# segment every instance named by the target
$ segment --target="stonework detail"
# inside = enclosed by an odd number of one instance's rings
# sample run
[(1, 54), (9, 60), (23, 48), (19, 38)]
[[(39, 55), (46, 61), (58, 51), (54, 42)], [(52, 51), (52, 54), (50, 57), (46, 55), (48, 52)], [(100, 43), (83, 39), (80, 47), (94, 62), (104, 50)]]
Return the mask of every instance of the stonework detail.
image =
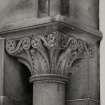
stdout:
[(0, 81), (0, 105), (62, 105), (100, 105), (100, 69), (99, 71), (100, 61), (99, 63), (100, 55), (99, 51), (100, 49), (100, 42), (102, 38), (102, 34), (99, 27), (99, 0), (6, 0), (0, 2), (1, 6), (2, 4), (0, 11), (1, 15), (0, 20), (0, 37), (1, 35), (0, 44)]
[(37, 35), (33, 35), (22, 38), (16, 39), (7, 39), (6, 42), (6, 51), (11, 55), (17, 57), (17, 59), (28, 67), (32, 74), (62, 74), (68, 75), (66, 74), (70, 73), (70, 68), (71, 68), (73, 63), (78, 59), (81, 59), (87, 56), (89, 57), (90, 55), (90, 49), (91, 49), (88, 44), (84, 41), (82, 40), (69, 35), (70, 36), (67, 36), (63, 33), (56, 31), (52, 31), (54, 32), (45, 32), (36, 36)]

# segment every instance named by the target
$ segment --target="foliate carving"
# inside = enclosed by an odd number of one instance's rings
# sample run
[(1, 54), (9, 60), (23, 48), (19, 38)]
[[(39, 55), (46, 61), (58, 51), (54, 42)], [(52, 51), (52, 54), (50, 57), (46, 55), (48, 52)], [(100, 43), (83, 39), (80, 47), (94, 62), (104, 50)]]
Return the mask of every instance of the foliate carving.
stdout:
[(39, 48), (39, 47), (41, 43), (40, 44), (40, 39), (36, 37), (32, 37), (31, 44), (33, 48)]
[(7, 40), (6, 43), (6, 49), (9, 54), (15, 54), (21, 52), (23, 49), (26, 50), (30, 48), (30, 38), (26, 37), (27, 38), (23, 38), (19, 40), (12, 40), (14, 39), (10, 40)]
[(27, 36), (27, 38), (23, 38), (22, 41), (22, 45), (23, 49), (28, 50), (30, 47), (30, 40)]
[(16, 47), (16, 43), (15, 40), (7, 40), (6, 43), (6, 48), (8, 52), (9, 53), (13, 53)]
[(31, 36), (18, 39), (10, 39), (6, 40), (6, 50), (10, 55), (15, 56), (23, 63), (28, 66), (32, 74), (43, 74), (47, 73), (58, 74), (56, 73), (62, 74), (66, 74), (70, 72), (70, 68), (72, 67), (73, 62), (80, 58), (84, 58), (85, 56), (89, 56), (90, 52), (89, 53), (89, 49), (91, 49), (87, 43), (80, 39), (78, 39), (72, 36), (67, 37), (65, 34), (57, 31), (55, 32), (51, 32), (40, 34), (36, 36), (37, 35), (31, 35)]
[(46, 41), (47, 41), (46, 46), (50, 47), (54, 47), (57, 46), (57, 34), (59, 33), (55, 32), (50, 33), (48, 36), (47, 34)]

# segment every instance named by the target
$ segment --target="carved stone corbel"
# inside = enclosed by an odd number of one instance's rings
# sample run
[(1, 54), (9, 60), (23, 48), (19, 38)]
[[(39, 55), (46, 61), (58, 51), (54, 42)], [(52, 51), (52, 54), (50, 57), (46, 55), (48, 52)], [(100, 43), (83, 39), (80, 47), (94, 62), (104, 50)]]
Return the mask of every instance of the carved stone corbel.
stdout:
[(6, 50), (8, 54), (17, 58), (17, 60), (27, 66), (29, 70), (31, 73), (30, 81), (33, 82), (33, 105), (64, 105), (65, 101), (65, 84), (69, 79), (68, 73), (69, 75), (71, 72), (71, 67), (72, 67), (74, 62), (79, 59), (82, 59), (87, 56), (86, 55), (90, 56), (90, 50), (89, 46), (86, 42), (82, 40), (69, 35), (70, 36), (67, 36), (63, 33), (56, 31), (51, 31), (49, 32), (43, 33), (39, 35), (33, 35), (22, 38), (14, 39), (7, 39), (6, 42)]

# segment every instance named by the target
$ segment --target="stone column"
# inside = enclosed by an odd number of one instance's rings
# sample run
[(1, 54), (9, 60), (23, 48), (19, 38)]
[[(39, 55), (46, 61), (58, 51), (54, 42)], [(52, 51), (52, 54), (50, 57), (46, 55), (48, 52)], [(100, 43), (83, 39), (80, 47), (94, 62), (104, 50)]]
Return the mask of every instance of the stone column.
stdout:
[(51, 27), (48, 28), (50, 29), (44, 30), (34, 35), (30, 35), (23, 38), (13, 39), (7, 39), (6, 42), (6, 50), (8, 54), (17, 58), (17, 60), (27, 66), (27, 67), (31, 73), (30, 82), (34, 83), (33, 84), (33, 105), (65, 105), (65, 100), (66, 94), (65, 90), (67, 81), (70, 81), (70, 74), (72, 73), (71, 69), (75, 62), (78, 62), (86, 56), (84, 55), (89, 55), (89, 49), (90, 49), (87, 43), (82, 40), (69, 35), (68, 36), (54, 28), (54, 29)]
[(32, 76), (31, 78), (31, 82), (33, 82), (33, 105), (65, 105), (65, 86), (67, 85), (65, 85), (68, 80), (68, 78), (60, 75), (52, 74), (53, 75), (49, 74), (44, 74), (46, 75), (42, 75)]

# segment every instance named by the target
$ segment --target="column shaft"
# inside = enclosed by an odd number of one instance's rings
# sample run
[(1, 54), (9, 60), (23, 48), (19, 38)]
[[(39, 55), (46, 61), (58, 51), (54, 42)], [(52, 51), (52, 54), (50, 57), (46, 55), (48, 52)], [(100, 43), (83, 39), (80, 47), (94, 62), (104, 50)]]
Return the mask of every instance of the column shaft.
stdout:
[(47, 76), (49, 75), (43, 75), (45, 76), (41, 76), (35, 77), (35, 75), (33, 79), (31, 78), (33, 82), (33, 105), (65, 105), (65, 85), (66, 81), (65, 81), (66, 79), (60, 76), (51, 75)]

